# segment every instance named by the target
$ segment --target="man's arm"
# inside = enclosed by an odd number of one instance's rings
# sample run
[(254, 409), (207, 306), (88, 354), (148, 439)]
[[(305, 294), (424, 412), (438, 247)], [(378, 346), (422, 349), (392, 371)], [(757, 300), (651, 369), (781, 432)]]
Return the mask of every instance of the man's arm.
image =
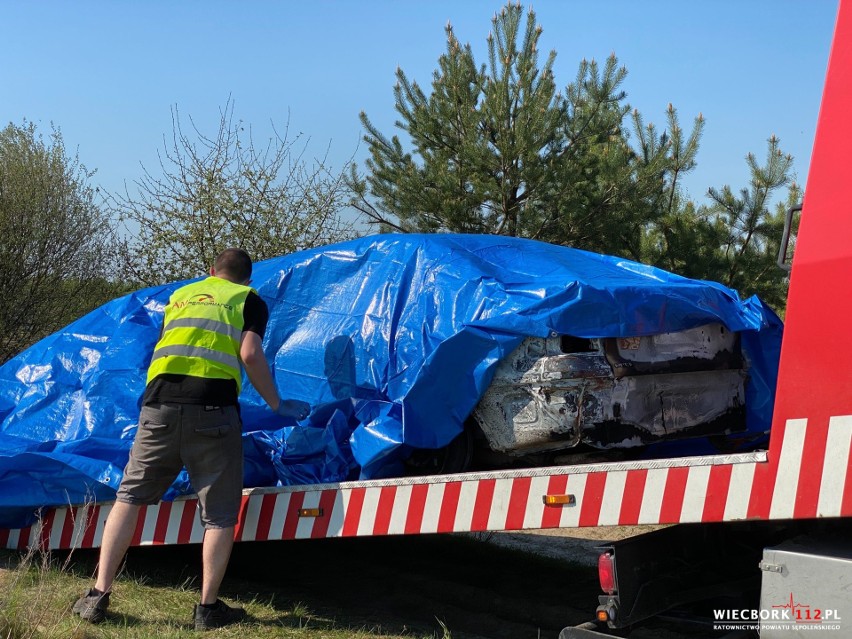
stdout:
[(251, 331), (242, 332), (240, 347), (240, 357), (249, 379), (254, 387), (273, 411), (277, 411), (281, 401), (271, 373), (269, 365), (262, 348), (262, 341), (259, 335)]
[(308, 416), (311, 410), (310, 405), (305, 402), (293, 399), (281, 400), (274, 382), (268, 362), (262, 349), (262, 341), (260, 336), (252, 331), (244, 331), (241, 338), (240, 349), (240, 357), (249, 379), (254, 387), (274, 412), (284, 417), (291, 417), (301, 420)]

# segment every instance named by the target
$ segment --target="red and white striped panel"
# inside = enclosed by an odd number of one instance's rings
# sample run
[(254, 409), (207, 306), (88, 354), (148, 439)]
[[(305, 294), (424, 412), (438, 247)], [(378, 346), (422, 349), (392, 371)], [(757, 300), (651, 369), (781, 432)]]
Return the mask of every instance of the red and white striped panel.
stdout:
[[(776, 461), (760, 453), (480, 473), (424, 478), (408, 478), (300, 487), (246, 490), (236, 539), (243, 541), (600, 526), (721, 521), (726, 520), (852, 516), (852, 475), (848, 474), (852, 436), (852, 416), (830, 418), (828, 425), (809, 429), (807, 420), (789, 420), (783, 430), (783, 441)], [(42, 523), (22, 530), (0, 530), (0, 547), (23, 549), (36, 544), (53, 549), (99, 547), (110, 504), (50, 510)], [(200, 543), (203, 535), (193, 497), (143, 508), (132, 545)], [(572, 495), (572, 505), (547, 506), (542, 498), (547, 495)]]

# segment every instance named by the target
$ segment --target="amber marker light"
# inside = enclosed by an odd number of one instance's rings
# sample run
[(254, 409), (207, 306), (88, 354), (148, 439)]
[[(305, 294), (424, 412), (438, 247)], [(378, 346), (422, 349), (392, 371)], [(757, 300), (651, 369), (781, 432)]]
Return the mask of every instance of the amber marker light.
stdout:
[(544, 495), (543, 500), (544, 505), (549, 506), (573, 506), (576, 502), (575, 496), (570, 494), (553, 494), (551, 495)]

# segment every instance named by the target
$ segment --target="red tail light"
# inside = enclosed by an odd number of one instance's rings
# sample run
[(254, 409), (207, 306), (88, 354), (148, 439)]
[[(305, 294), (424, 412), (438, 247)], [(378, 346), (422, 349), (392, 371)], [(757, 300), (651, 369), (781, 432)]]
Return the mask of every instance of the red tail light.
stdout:
[(612, 553), (604, 553), (599, 556), (598, 563), (598, 569), (600, 585), (602, 590), (609, 595), (613, 595), (616, 590), (615, 575), (613, 557)]

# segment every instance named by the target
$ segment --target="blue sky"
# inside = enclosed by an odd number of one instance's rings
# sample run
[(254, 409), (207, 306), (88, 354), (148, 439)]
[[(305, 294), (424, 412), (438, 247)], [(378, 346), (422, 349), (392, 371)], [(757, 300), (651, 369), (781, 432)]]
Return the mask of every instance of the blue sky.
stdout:
[[(472, 45), (478, 62), (485, 62), (485, 40), (501, 1), (470, 0), (254, 1), (38, 2), (2, 1), (4, 29), (0, 49), (0, 125), (32, 120), (47, 134), (51, 123), (59, 127), (69, 150), (97, 173), (91, 183), (115, 192), (142, 175), (141, 164), (158, 175), (157, 152), (172, 129), (171, 107), (176, 106), (206, 133), (216, 133), (219, 110), (231, 96), (236, 117), (251, 125), (257, 141), (266, 139), (272, 122), (310, 139), (309, 155), (327, 155), (334, 169), (352, 157), (360, 163), (367, 156), (358, 115), (363, 109), (384, 133), (394, 133), (393, 83), (396, 66), (426, 87), (445, 47), (445, 24), (451, 22), (459, 39)], [(573, 81), (582, 58), (603, 60), (613, 51), (630, 72), (624, 85), (629, 103), (640, 110), (646, 121), (663, 126), (668, 102), (675, 106), (686, 129), (699, 112), (707, 119), (696, 171), (685, 182), (691, 196), (703, 203), (707, 186), (745, 186), (748, 176), (744, 158), (749, 151), (763, 157), (769, 135), (778, 135), (783, 150), (794, 156), (798, 182), (805, 183), (838, 0), (539, 0), (531, 4), (543, 29), (540, 45), (542, 62), (548, 50), (556, 49), (555, 79), (561, 88)]]

